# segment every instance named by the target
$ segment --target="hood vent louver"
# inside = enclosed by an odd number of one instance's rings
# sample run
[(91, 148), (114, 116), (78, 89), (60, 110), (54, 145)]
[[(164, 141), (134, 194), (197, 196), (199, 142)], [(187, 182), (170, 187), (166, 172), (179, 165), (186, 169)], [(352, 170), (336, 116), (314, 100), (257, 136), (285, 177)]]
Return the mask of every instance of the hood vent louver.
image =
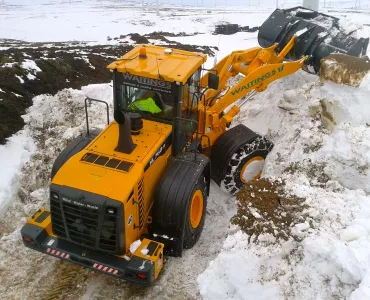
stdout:
[(113, 169), (120, 171), (129, 172), (129, 171), (133, 165), (134, 164), (130, 162), (117, 159), (108, 159), (110, 158), (105, 156), (101, 156), (91, 153), (87, 153), (82, 157), (81, 161), (98, 165)]

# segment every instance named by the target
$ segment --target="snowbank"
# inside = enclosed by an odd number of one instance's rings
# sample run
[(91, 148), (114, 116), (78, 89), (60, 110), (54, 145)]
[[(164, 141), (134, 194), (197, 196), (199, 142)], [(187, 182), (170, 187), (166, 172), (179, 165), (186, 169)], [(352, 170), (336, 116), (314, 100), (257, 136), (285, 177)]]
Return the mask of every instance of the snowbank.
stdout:
[[(84, 87), (80, 91), (71, 89), (63, 90), (55, 96), (45, 95), (36, 96), (33, 100), (33, 105), (28, 109), (27, 114), (23, 116), (26, 124), (25, 128), (17, 134), (8, 139), (7, 144), (0, 146), (0, 163), (1, 167), (0, 176), (0, 215), (4, 212), (18, 191), (21, 177), (21, 169), (29, 160), (32, 154), (35, 154), (38, 145), (46, 135), (45, 131), (56, 130), (60, 131), (59, 138), (64, 141), (70, 140), (85, 130), (84, 103), (84, 99), (87, 95), (108, 101), (111, 105), (112, 101), (112, 89), (111, 84), (97, 84)], [(93, 105), (93, 109), (89, 109), (91, 116), (90, 122), (92, 126), (99, 127), (103, 127), (105, 114), (101, 112), (106, 108)], [(50, 140), (49, 145), (50, 156), (54, 159), (59, 146)], [(71, 126), (68, 124), (78, 122), (78, 126)], [(50, 129), (58, 125), (58, 129)]]
[(0, 163), (1, 167), (0, 176), (0, 216), (7, 207), (13, 197), (19, 188), (19, 176), (22, 167), (29, 159), (30, 155), (34, 153), (35, 149), (34, 141), (28, 134), (28, 130), (22, 130), (21, 132), (9, 138), (6, 145), (0, 145)]
[[(268, 134), (275, 143), (275, 147), (268, 157), (264, 171), (264, 177), (281, 178), (286, 182), (285, 191), (289, 194), (305, 199), (305, 204), (309, 207), (303, 211), (302, 216), (305, 220), (305, 227), (296, 226), (291, 229), (291, 239), (275, 243), (267, 239), (259, 239), (257, 244), (248, 244), (248, 235), (239, 231), (229, 235), (220, 254), (198, 278), (201, 294), (204, 299), (370, 299), (370, 195), (370, 148), (369, 107), (367, 93), (363, 90), (327, 83), (321, 86), (317, 78), (300, 72), (270, 86), (265, 93), (256, 96), (242, 112), (239, 121)], [(258, 293), (254, 293), (257, 287)]]

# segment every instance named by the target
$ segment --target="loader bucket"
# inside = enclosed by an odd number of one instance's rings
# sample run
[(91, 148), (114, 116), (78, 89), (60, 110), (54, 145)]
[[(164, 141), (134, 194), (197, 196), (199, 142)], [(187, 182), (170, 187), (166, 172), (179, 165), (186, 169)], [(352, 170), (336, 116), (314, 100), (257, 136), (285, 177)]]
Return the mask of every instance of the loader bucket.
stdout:
[(357, 38), (353, 36), (353, 32), (347, 32), (339, 26), (339, 19), (334, 17), (301, 7), (296, 7), (289, 9), (276, 9), (262, 25), (259, 30), (258, 41), (261, 47), (269, 47), (278, 42), (277, 51), (280, 51), (287, 43), (293, 35), (296, 35), (295, 45), (285, 58), (289, 60), (297, 60), (306, 55), (308, 56), (306, 64), (310, 72), (318, 73), (320, 69), (320, 60), (331, 54), (336, 53), (359, 57), (366, 54), (367, 47), (369, 42), (369, 38)]

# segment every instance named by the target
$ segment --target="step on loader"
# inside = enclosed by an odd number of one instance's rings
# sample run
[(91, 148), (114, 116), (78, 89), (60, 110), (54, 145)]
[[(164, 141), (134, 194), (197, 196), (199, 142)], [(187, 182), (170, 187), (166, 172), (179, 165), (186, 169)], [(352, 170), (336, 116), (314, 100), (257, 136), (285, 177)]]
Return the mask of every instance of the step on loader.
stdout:
[[(204, 71), (203, 65), (208, 57), (203, 54), (149, 45), (139, 45), (108, 66), (113, 75), (114, 121), (110, 122), (109, 106), (105, 101), (87, 98), (85, 102), (87, 126), (86, 134), (77, 138), (60, 153), (52, 167), (50, 189), (50, 208), (37, 211), (22, 228), (21, 232), (24, 244), (31, 249), (123, 279), (142, 284), (149, 284), (157, 278), (163, 266), (164, 255), (181, 256), (184, 249), (192, 248), (200, 237), (204, 224), (211, 179), (232, 195), (237, 193), (244, 184), (260, 177), (266, 157), (274, 146), (271, 141), (241, 124), (232, 127), (233, 118), (239, 113), (241, 108), (254, 93), (264, 91), (270, 83), (295, 72), (311, 62), (318, 71), (318, 61), (325, 52), (322, 43), (310, 42), (318, 28), (305, 20), (304, 26), (314, 26), (306, 31), (305, 39), (295, 31), (301, 29), (294, 17), (281, 17), (282, 24), (278, 27), (281, 11), (277, 10), (262, 26), (259, 33), (259, 40), (262, 46), (233, 52), (224, 58), (211, 70)], [(87, 108), (91, 102), (105, 103), (107, 112), (107, 127), (99, 132), (90, 129)], [(240, 74), (244, 76), (235, 86), (228, 86), (229, 79)], [(348, 49), (343, 49), (343, 53), (349, 53)], [(340, 42), (335, 48), (341, 47)]]

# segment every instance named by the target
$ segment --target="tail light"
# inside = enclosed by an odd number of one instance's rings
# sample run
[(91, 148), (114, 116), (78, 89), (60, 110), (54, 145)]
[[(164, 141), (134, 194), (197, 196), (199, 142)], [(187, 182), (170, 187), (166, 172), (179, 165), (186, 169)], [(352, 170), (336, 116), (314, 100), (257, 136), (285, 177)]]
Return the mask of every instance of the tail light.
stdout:
[(144, 273), (138, 273), (137, 276), (139, 279), (144, 280), (147, 278), (146, 274)]
[(25, 236), (24, 235), (23, 240), (25, 243), (30, 243), (34, 241), (29, 237), (27, 236)]

